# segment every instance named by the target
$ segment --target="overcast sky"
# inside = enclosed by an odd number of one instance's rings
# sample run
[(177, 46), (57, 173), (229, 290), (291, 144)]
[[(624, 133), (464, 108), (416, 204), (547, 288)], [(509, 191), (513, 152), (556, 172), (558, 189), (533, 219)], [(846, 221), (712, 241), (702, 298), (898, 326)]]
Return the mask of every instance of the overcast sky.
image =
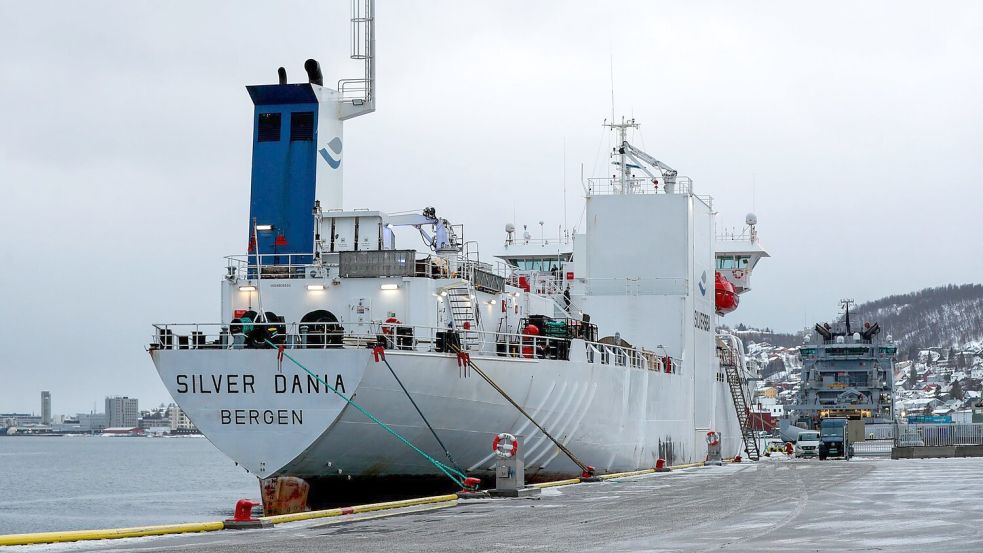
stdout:
[[(983, 4), (976, 2), (719, 2), (381, 2), (377, 5), (378, 111), (346, 123), (346, 206), (396, 211), (435, 206), (440, 214), (465, 225), (468, 238), (481, 240), (486, 255), (501, 243), (507, 221), (554, 229), (563, 222), (564, 144), (569, 225), (575, 226), (583, 205), (579, 180), (581, 163), (588, 174), (606, 172), (608, 139), (600, 124), (611, 115), (611, 72), (614, 76), (614, 113), (634, 116), (643, 126), (635, 142), (694, 180), (697, 193), (713, 195), (720, 227), (739, 226), (752, 208), (758, 214), (761, 239), (773, 257), (759, 264), (751, 291), (725, 320), (789, 330), (834, 316), (841, 296), (865, 300), (935, 285), (982, 280)], [(137, 396), (143, 408), (169, 400), (145, 351), (154, 322), (217, 322), (223, 255), (242, 252), (248, 205), (252, 106), (243, 85), (273, 83), (280, 64), (299, 83), (305, 58), (320, 59), (327, 83), (361, 74), (359, 64), (348, 61), (348, 2), (21, 2), (0, 2), (0, 411), (39, 411), (39, 390), (52, 390), (54, 413), (100, 410), (106, 394)]]

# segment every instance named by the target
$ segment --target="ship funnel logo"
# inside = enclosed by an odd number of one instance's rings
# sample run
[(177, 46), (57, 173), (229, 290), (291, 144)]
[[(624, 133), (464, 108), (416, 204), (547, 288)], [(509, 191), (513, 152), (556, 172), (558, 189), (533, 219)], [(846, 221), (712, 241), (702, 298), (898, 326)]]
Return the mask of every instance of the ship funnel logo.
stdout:
[(339, 137), (335, 137), (324, 147), (319, 150), (319, 153), (332, 169), (337, 169), (341, 163), (342, 142)]
[(706, 296), (707, 271), (703, 271), (698, 286), (701, 292), (701, 295)]

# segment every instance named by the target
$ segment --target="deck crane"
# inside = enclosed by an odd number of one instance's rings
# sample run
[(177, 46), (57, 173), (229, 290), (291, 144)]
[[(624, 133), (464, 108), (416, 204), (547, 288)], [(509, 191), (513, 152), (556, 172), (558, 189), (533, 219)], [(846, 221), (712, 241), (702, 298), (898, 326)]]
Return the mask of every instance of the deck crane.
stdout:
[[(450, 223), (445, 219), (437, 217), (433, 207), (428, 207), (420, 214), (414, 214), (392, 215), (388, 216), (386, 222), (392, 226), (403, 226), (414, 227), (421, 235), (426, 243), (436, 252), (447, 250), (456, 250), (459, 240)], [(424, 230), (423, 226), (433, 226), (435, 235), (432, 237)]]
[(640, 169), (653, 179), (653, 183), (657, 184), (658, 177), (645, 165), (656, 169), (663, 178), (665, 185), (665, 189), (667, 193), (673, 193), (676, 181), (677, 171), (643, 151), (633, 146), (625, 139), (619, 148), (618, 153), (626, 156), (637, 164)]

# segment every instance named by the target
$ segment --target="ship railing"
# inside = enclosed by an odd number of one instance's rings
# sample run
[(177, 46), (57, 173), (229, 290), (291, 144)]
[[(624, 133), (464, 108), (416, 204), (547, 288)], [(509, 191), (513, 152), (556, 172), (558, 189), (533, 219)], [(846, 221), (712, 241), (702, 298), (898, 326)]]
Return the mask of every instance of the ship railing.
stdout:
[(281, 254), (273, 253), (271, 254), (261, 254), (233, 255), (225, 256), (226, 264), (226, 277), (247, 280), (252, 280), (258, 277), (265, 279), (302, 278), (307, 277), (307, 268), (313, 266), (313, 254)]
[(979, 423), (968, 424), (950, 423), (942, 423), (940, 424), (898, 424), (895, 433), (895, 446), (900, 447), (939, 446), (943, 447), (950, 446), (983, 445), (983, 424)]
[(524, 237), (514, 238), (507, 238), (503, 244), (507, 247), (511, 246), (530, 245), (540, 246), (559, 245), (572, 245), (572, 240), (570, 235), (546, 238), (548, 237), (535, 238), (530, 235), (529, 239)]
[[(289, 349), (363, 349), (380, 345), (387, 349), (423, 353), (448, 353), (461, 349), (476, 357), (569, 360), (634, 368), (656, 372), (677, 373), (680, 366), (678, 359), (643, 349), (566, 337), (520, 335), (514, 332), (493, 332), (375, 322), (361, 324), (347, 323), (342, 327), (340, 323), (269, 323), (234, 324), (212, 323), (161, 323), (153, 325), (155, 331), (149, 348), (153, 350), (201, 350), (266, 348), (265, 339)], [(256, 327), (275, 328), (275, 334), (250, 335)], [(462, 340), (466, 332), (468, 340)]]
[(735, 241), (756, 243), (758, 239), (757, 231), (754, 225), (743, 226), (742, 230), (730, 229), (725, 229), (717, 233), (716, 238), (719, 241)]
[(647, 177), (643, 178), (636, 177), (623, 179), (619, 177), (604, 177), (600, 178), (587, 178), (587, 195), (618, 195), (625, 194), (629, 195), (642, 194), (688, 194), (692, 192), (692, 180), (687, 177), (676, 177), (676, 182), (667, 189), (663, 180), (659, 178), (659, 184), (655, 184), (652, 179)]
[(339, 252), (338, 261), (318, 262), (312, 254), (254, 254), (225, 256), (226, 266), (226, 278), (254, 283), (258, 279), (311, 278), (325, 274), (323, 269), (327, 267), (338, 267), (340, 276), (344, 278), (412, 277), (436, 278), (462, 278), (470, 281), (479, 288), (496, 292), (504, 291), (505, 285), (518, 286), (518, 277), (510, 272), (504, 264), (498, 267), (475, 260), (460, 259), (455, 267), (444, 258), (434, 255), (420, 255), (414, 250), (371, 250), (363, 251)]

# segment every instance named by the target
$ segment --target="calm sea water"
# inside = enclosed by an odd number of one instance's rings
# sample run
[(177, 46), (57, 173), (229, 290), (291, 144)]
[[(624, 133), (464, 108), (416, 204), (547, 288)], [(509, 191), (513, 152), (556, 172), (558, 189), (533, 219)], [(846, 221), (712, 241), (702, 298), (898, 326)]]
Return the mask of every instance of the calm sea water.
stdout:
[(231, 515), (235, 501), (240, 498), (259, 499), (259, 488), (256, 478), (237, 466), (204, 438), (7, 437), (1, 437), (0, 446), (0, 534), (78, 529), (108, 528), (224, 519)]

